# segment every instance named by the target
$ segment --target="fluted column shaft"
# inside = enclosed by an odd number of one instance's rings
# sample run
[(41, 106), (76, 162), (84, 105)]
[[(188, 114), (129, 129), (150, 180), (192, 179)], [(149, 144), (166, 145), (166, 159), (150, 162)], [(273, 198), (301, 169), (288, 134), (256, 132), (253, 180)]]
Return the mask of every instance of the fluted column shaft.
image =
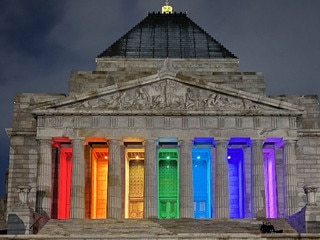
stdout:
[(157, 192), (158, 187), (157, 180), (158, 173), (157, 172), (157, 162), (156, 155), (157, 157), (156, 148), (156, 144), (155, 140), (146, 140), (145, 143), (145, 157), (144, 161), (145, 169), (144, 175), (145, 179), (144, 190), (144, 218), (157, 218), (158, 216), (158, 190)]
[(265, 217), (266, 215), (265, 205), (264, 198), (265, 193), (264, 186), (264, 170), (263, 159), (264, 161), (263, 154), (263, 141), (261, 140), (253, 140), (252, 148), (252, 152), (253, 172), (252, 171), (253, 177), (253, 207), (254, 217)]
[(291, 140), (287, 140), (286, 142), (285, 140), (284, 151), (284, 157), (285, 175), (284, 173), (286, 185), (286, 202), (287, 216), (289, 216), (297, 212), (298, 210), (297, 205), (297, 184), (296, 177), (297, 179), (296, 164), (295, 143), (295, 141)]
[(52, 204), (52, 148), (50, 139), (39, 139), (40, 146), (39, 153), (39, 157), (37, 179), (37, 190), (36, 211), (39, 213), (50, 218), (51, 218)]
[(227, 153), (227, 141), (223, 140), (220, 140), (216, 141), (216, 218), (230, 218), (229, 200), (228, 177), (228, 166), (226, 157)]
[(84, 144), (84, 139), (72, 139), (72, 169), (71, 188), (70, 211), (70, 218), (75, 219), (81, 219), (85, 217), (85, 167)]
[(183, 140), (181, 141), (180, 142), (180, 218), (193, 218), (194, 213), (193, 204), (193, 196), (192, 173), (192, 161), (191, 144), (191, 140)]
[(119, 140), (110, 140), (109, 151), (110, 158), (109, 163), (108, 189), (108, 218), (110, 218), (121, 219), (122, 215), (122, 205), (121, 188), (122, 184), (121, 177), (121, 146), (122, 142)]

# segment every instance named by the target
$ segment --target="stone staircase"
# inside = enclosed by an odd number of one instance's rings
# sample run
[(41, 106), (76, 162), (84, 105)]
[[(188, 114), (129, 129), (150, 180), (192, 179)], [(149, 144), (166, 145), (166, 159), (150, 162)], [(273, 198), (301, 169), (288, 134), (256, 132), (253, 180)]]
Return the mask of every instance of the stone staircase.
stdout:
[[(82, 220), (50, 220), (43, 228), (38, 235), (49, 236), (61, 236), (61, 239), (150, 239), (260, 239), (263, 234), (260, 233), (260, 229), (261, 221), (254, 219), (243, 219), (239, 220), (229, 219), (224, 220), (212, 219), (148, 219), (135, 220), (131, 219), (119, 220), (112, 219), (96, 220), (80, 219)], [(283, 229), (285, 233), (296, 234), (296, 231), (283, 219), (274, 219), (270, 222), (278, 229)], [(275, 237), (275, 234), (271, 234)]]
[(63, 240), (67, 239), (80, 240), (93, 240), (104, 239), (109, 240), (114, 239), (131, 240), (135, 239), (144, 240), (198, 240), (221, 240), (225, 239), (234, 240), (240, 240), (245, 239), (250, 240), (265, 239), (270, 240), (281, 239), (285, 240), (290, 239), (298, 239), (309, 240), (320, 239), (320, 234), (298, 234), (285, 219), (271, 219), (270, 222), (274, 225), (276, 229), (283, 229), (284, 233), (279, 233), (261, 234), (260, 229), (261, 221), (256, 219), (143, 219), (139, 220), (129, 219), (120, 220), (112, 219), (95, 220), (85, 219), (73, 219), (71, 220), (50, 220), (37, 235), (30, 235), (0, 236), (0, 239), (33, 240), (39, 239), (44, 240)]

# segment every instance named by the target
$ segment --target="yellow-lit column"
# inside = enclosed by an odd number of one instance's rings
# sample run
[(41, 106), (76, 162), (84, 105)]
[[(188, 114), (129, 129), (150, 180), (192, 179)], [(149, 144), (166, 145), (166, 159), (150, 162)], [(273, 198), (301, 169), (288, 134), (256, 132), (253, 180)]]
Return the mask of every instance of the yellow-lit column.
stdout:
[(215, 183), (216, 189), (216, 218), (230, 218), (229, 200), (228, 177), (228, 165), (226, 157), (227, 155), (227, 141), (225, 140), (217, 140), (216, 143), (216, 179)]
[(51, 139), (37, 139), (40, 145), (39, 154), (38, 170), (37, 177), (37, 186), (36, 207), (36, 211), (42, 215), (51, 218), (52, 202), (52, 150)]
[(158, 190), (157, 179), (157, 162), (156, 155), (157, 157), (156, 150), (156, 141), (152, 139), (149, 139), (145, 141), (145, 155), (144, 164), (145, 168), (144, 175), (145, 173), (144, 196), (144, 218), (157, 218), (158, 216), (158, 193), (157, 188)]
[(121, 219), (123, 211), (122, 210), (122, 190), (121, 163), (121, 149), (122, 141), (118, 140), (110, 140), (109, 145), (109, 157), (110, 155), (109, 164), (108, 189), (108, 211), (107, 209), (108, 214), (108, 218)]
[(75, 219), (81, 219), (85, 218), (85, 164), (84, 139), (72, 139), (72, 169), (71, 186), (70, 209), (70, 218)]
[(191, 140), (181, 140), (180, 143), (180, 157), (179, 161), (180, 171), (180, 217), (183, 218), (193, 218), (194, 213), (193, 204), (193, 196), (192, 173), (192, 161), (191, 144)]

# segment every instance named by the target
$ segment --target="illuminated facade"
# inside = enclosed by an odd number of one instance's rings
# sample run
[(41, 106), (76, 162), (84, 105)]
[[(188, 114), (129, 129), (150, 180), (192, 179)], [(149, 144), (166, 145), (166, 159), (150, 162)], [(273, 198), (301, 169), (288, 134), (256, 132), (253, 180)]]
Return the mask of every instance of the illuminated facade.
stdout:
[(7, 129), (11, 142), (8, 200), (8, 211), (17, 212), (15, 206), (18, 198), (15, 187), (26, 184), (32, 188), (29, 194), (29, 206), (37, 212), (50, 218), (64, 219), (75, 218), (248, 218), (262, 217), (283, 218), (295, 214), (307, 204), (302, 186), (319, 183), (320, 164), (315, 162), (320, 132), (318, 126), (319, 119), (318, 102), (316, 96), (290, 97), (266, 97), (262, 73), (253, 72), (239, 72), (239, 59), (205, 32), (183, 13), (150, 13), (150, 14), (136, 26), (96, 58), (96, 70), (91, 72), (75, 72), (71, 74), (69, 94), (19, 94), (15, 100), (13, 128)]

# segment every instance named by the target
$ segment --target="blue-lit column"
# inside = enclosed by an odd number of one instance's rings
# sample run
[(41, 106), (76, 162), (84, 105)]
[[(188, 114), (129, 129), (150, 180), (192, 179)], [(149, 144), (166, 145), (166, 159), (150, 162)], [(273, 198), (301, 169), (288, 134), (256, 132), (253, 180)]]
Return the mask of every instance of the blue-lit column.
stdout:
[(252, 150), (253, 172), (253, 207), (254, 217), (265, 217), (266, 215), (265, 205), (264, 198), (265, 191), (264, 188), (264, 181), (263, 150), (263, 141), (259, 139), (254, 139), (252, 145)]
[(108, 186), (108, 208), (107, 210), (108, 218), (121, 219), (122, 217), (122, 207), (121, 188), (122, 184), (121, 169), (121, 148), (122, 142), (119, 140), (110, 140), (109, 145), (109, 153), (110, 159), (109, 163)]
[(84, 145), (84, 139), (72, 139), (72, 145), (73, 149), (72, 154), (72, 176), (71, 185), (70, 214), (70, 218), (77, 219), (81, 219), (85, 217), (85, 168)]
[(156, 147), (156, 141), (152, 139), (149, 139), (145, 141), (145, 154), (144, 165), (145, 169), (144, 174), (145, 181), (144, 186), (144, 218), (157, 218), (158, 216), (158, 193), (157, 188), (158, 190), (157, 181), (157, 170)]
[(216, 199), (216, 218), (230, 218), (229, 200), (228, 177), (228, 163), (226, 158), (227, 154), (227, 141), (225, 140), (217, 140), (216, 143)]
[(296, 165), (295, 144), (296, 142), (293, 140), (287, 140), (285, 141), (284, 150), (284, 159), (285, 173), (284, 178), (285, 176), (286, 190), (286, 202), (287, 216), (289, 216), (297, 212), (298, 211), (297, 196), (297, 184), (296, 177), (297, 179)]
[(181, 140), (180, 143), (180, 198), (180, 217), (183, 218), (193, 218), (194, 212), (193, 205), (193, 201), (192, 168), (192, 158), (191, 147), (192, 141), (190, 140)]

